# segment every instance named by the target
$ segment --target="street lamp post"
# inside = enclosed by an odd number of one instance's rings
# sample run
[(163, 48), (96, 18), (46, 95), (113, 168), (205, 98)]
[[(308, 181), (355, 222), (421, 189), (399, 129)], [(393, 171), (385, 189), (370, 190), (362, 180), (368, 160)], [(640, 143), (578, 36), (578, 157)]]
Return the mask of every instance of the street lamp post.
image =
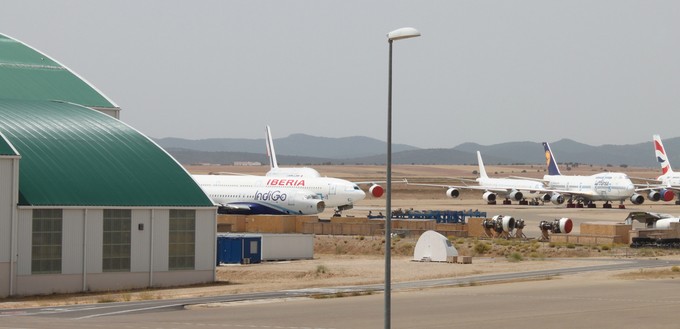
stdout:
[(420, 34), (415, 28), (405, 27), (392, 31), (387, 34), (389, 46), (388, 95), (387, 132), (387, 152), (386, 175), (386, 206), (385, 229), (385, 277), (384, 300), (385, 307), (384, 318), (384, 328), (387, 329), (391, 328), (391, 176), (392, 172), (391, 168), (392, 148), (392, 57), (393, 41), (420, 36)]

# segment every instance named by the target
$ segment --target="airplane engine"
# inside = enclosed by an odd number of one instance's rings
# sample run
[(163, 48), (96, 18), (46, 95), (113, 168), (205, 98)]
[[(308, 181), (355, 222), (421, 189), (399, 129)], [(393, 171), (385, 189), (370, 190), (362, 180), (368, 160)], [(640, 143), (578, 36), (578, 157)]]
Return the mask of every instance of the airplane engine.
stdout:
[(508, 198), (511, 199), (516, 200), (514, 201), (519, 201), (523, 199), (523, 195), (522, 192), (518, 191), (514, 191), (509, 194), (508, 193)]
[(661, 200), (668, 202), (669, 201), (673, 200), (675, 195), (673, 191), (672, 190), (662, 189), (660, 192), (661, 196)]
[(561, 219), (556, 219), (552, 222), (544, 220), (539, 223), (539, 228), (544, 232), (551, 231), (554, 233), (563, 233), (567, 234), (571, 232), (573, 228), (573, 221), (569, 218), (559, 218)]
[(514, 230), (515, 228), (515, 219), (511, 216), (497, 215), (492, 217), (492, 220), (494, 224), (494, 228), (498, 233), (505, 232), (510, 232)]
[(643, 196), (639, 194), (635, 193), (630, 198), (630, 200), (633, 204), (638, 205), (643, 203), (644, 201), (644, 196)]
[(316, 208), (318, 212), (319, 213), (323, 212), (325, 209), (325, 202), (323, 201), (319, 201), (316, 206)]
[(374, 197), (379, 198), (384, 194), (384, 190), (382, 186), (375, 184), (374, 184), (369, 187), (369, 193)]
[(455, 198), (459, 197), (460, 193), (460, 192), (458, 189), (454, 188), (449, 188), (446, 192), (446, 196), (448, 196), (450, 198)]
[(496, 201), (496, 194), (492, 192), (485, 192), (482, 197), (485, 201), (489, 202), (493, 202)]
[(557, 193), (554, 193), (550, 198), (550, 202), (551, 202), (556, 205), (559, 205), (564, 203), (565, 199), (563, 196)]
[(650, 190), (647, 195), (648, 200), (653, 201), (659, 201), (661, 198), (661, 193), (657, 192), (659, 191)]
[(672, 223), (676, 223), (680, 222), (680, 218), (665, 218), (657, 220), (654, 224), (654, 228), (661, 229), (669, 229), (671, 224)]
[(550, 202), (551, 201), (552, 195), (547, 193), (541, 196), (542, 201), (546, 202)]

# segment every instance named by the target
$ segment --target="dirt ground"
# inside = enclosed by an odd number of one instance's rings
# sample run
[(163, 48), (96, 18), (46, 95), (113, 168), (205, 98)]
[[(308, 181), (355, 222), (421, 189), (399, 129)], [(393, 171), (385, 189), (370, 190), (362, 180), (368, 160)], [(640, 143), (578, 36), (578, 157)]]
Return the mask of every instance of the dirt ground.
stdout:
[[(42, 296), (27, 298), (10, 298), (0, 301), (0, 308), (10, 308), (95, 303), (240, 293), (383, 283), (384, 276), (384, 238), (379, 236), (372, 237), (344, 236), (316, 236), (314, 259), (257, 264), (218, 266), (216, 275), (219, 282), (201, 286), (101, 293)], [(465, 276), (481, 274), (529, 271), (554, 268), (592, 265), (597, 258), (644, 257), (665, 257), (680, 258), (676, 252), (653, 250), (632, 250), (626, 246), (579, 246), (542, 243), (532, 239), (521, 241), (465, 239), (453, 239), (453, 243), (461, 255), (473, 256), (473, 264), (457, 264), (417, 262), (410, 260), (418, 237), (393, 238), (392, 281), (399, 282)], [(445, 197), (443, 189), (414, 186), (396, 182), (393, 186), (393, 208), (399, 207), (421, 209), (474, 209), (487, 207), (479, 198), (479, 192), (464, 192), (460, 199), (452, 200)], [(548, 216), (559, 217), (566, 214), (575, 216), (577, 226), (581, 215), (584, 220), (600, 220), (621, 221), (629, 211), (616, 209), (607, 211), (577, 210), (547, 205), (542, 208), (487, 208), (496, 211), (526, 213), (531, 222)], [(411, 182), (446, 183), (447, 177), (458, 176), (475, 177), (472, 173), (476, 166), (399, 166), (394, 167), (394, 182), (405, 177)], [(315, 168), (323, 175), (361, 181), (380, 181), (384, 176), (384, 166), (322, 166)], [(515, 175), (542, 177), (543, 173), (537, 166), (487, 166), (487, 172), (496, 177)], [(187, 168), (191, 173), (236, 172), (250, 174), (265, 174), (267, 167), (200, 166)], [(384, 198), (377, 199), (370, 196), (342, 215), (349, 216), (364, 216), (370, 210), (384, 209)], [(643, 168), (625, 168), (631, 177), (655, 177), (656, 169)], [(582, 167), (571, 170), (570, 174), (593, 174), (602, 168)], [(589, 277), (610, 278), (615, 273), (587, 273)], [(680, 212), (680, 207), (663, 205), (668, 212)], [(328, 210), (319, 217), (332, 217), (332, 211)], [(634, 209), (649, 210), (646, 205)]]
[[(241, 265), (241, 264), (218, 266), (216, 274), (219, 282), (198, 286), (82, 294), (53, 295), (22, 298), (10, 298), (0, 301), (0, 309), (101, 303), (188, 297), (193, 297), (271, 291), (332, 287), (368, 284), (379, 284), (384, 282), (384, 243), (382, 237), (360, 237), (316, 236), (315, 241), (315, 254), (314, 259)], [(394, 238), (391, 272), (392, 282), (404, 282), (430, 279), (463, 277), (473, 275), (522, 272), (557, 268), (596, 265), (599, 260), (607, 261), (632, 257), (660, 257), (680, 259), (677, 252), (657, 250), (631, 250), (625, 246), (604, 247), (562, 246), (534, 241), (516, 242), (500, 240), (459, 239), (453, 242), (460, 254), (473, 256), (473, 264), (460, 264), (412, 261), (412, 253), (416, 238)], [(588, 276), (590, 281), (610, 278), (627, 279), (642, 279), (638, 277), (626, 277), (626, 273), (604, 272), (582, 274)], [(487, 245), (488, 247), (478, 249), (477, 245)], [(660, 278), (669, 278), (666, 274)]]

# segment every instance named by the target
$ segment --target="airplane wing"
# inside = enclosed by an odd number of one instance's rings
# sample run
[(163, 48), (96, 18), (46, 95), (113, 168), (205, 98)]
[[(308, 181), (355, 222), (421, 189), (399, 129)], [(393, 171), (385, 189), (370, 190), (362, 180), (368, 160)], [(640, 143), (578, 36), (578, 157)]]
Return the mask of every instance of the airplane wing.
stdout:
[(251, 207), (247, 204), (246, 204), (240, 203), (242, 204), (219, 204), (218, 207), (218, 213), (221, 214), (250, 214), (252, 211)]
[[(385, 184), (386, 182), (387, 181), (372, 180), (370, 181), (352, 181), (352, 183), (359, 185), (368, 185), (381, 184)], [(407, 179), (404, 179), (400, 180), (396, 180), (398, 181), (392, 180), (392, 183), (407, 183)]]
[(507, 178), (516, 179), (528, 180), (540, 182), (545, 182), (545, 180), (540, 178), (525, 177), (521, 176), (510, 176)]
[(509, 193), (515, 191), (520, 191), (533, 193), (540, 192), (546, 192), (544, 193), (554, 192), (554, 190), (546, 189), (530, 189), (520, 188), (509, 186), (501, 186), (487, 187), (476, 185), (450, 185), (434, 184), (412, 183), (406, 182), (410, 185), (423, 186), (437, 187), (446, 188), (451, 189), (449, 188), (465, 189), (487, 191), (498, 193)]

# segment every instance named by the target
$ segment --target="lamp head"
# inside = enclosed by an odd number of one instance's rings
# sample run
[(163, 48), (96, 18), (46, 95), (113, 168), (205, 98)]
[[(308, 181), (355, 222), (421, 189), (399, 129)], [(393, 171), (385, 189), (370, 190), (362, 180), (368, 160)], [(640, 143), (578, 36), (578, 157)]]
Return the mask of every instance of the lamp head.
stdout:
[(405, 27), (389, 32), (387, 35), (389, 41), (404, 39), (409, 38), (418, 37), (421, 35), (419, 31), (414, 28), (410, 27)]

